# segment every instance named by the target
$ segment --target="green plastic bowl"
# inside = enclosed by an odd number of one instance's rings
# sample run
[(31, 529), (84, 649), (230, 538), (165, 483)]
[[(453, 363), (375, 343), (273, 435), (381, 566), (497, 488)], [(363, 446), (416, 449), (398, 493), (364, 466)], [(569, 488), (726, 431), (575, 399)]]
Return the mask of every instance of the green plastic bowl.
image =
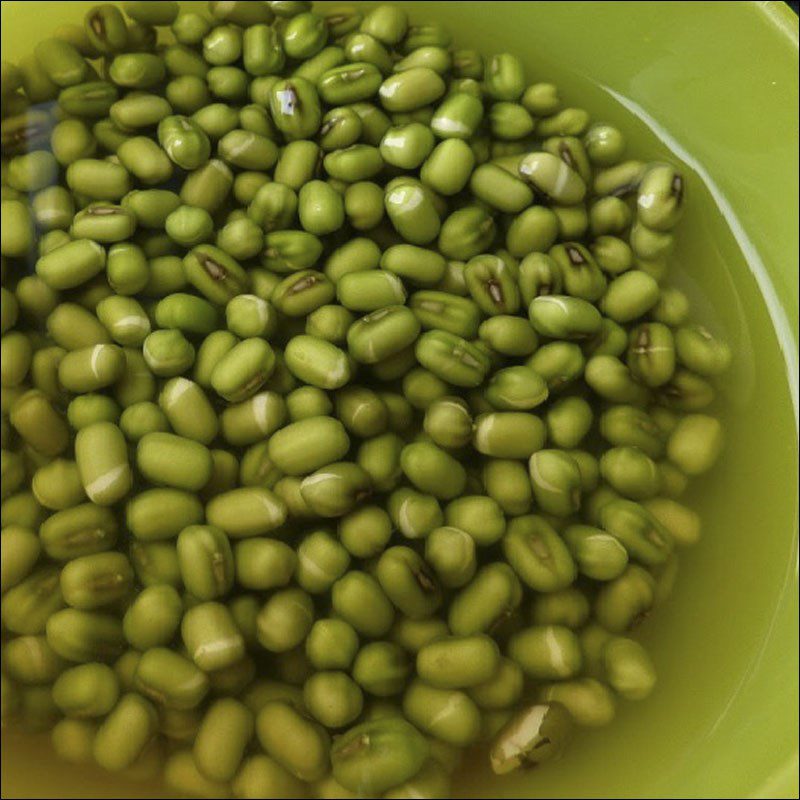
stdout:
[[(683, 163), (688, 180), (688, 206), (677, 236), (674, 278), (693, 298), (696, 313), (731, 341), (737, 359), (721, 395), (729, 434), (725, 455), (711, 476), (694, 488), (690, 501), (702, 510), (705, 525), (702, 543), (685, 555), (674, 596), (641, 630), (658, 668), (661, 682), (645, 703), (623, 706), (613, 726), (581, 735), (562, 762), (500, 781), (490, 778), (481, 759), (473, 759), (455, 786), (459, 797), (796, 797), (798, 786), (797, 342), (798, 338), (798, 20), (784, 3), (504, 2), (403, 2), (416, 20), (437, 20), (449, 26), (460, 46), (517, 53), (525, 59), (529, 78), (556, 81), (569, 103), (586, 107), (596, 117), (620, 125), (629, 136), (630, 152), (645, 158), (669, 157)], [(3, 733), (2, 797), (160, 797), (158, 786), (125, 784), (88, 769), (56, 764), (45, 738)], [(89, 2), (2, 2), (2, 57), (15, 60), (60, 23), (80, 21)]]

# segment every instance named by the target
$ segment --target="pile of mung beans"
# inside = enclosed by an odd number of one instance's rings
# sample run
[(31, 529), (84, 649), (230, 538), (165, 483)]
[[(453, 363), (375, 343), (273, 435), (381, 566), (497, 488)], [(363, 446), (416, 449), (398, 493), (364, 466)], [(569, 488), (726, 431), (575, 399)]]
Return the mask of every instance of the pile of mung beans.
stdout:
[(722, 449), (722, 426), (705, 412), (731, 356), (728, 346), (688, 319), (688, 298), (664, 282), (686, 185), (672, 165), (629, 159), (622, 132), (563, 102), (554, 84), (528, 81), (519, 57), (454, 48), (448, 31), (435, 22), (412, 24), (398, 7), (325, 7), (316, 14), (306, 2), (210, 2), (205, 15), (159, 1), (95, 6), (80, 24), (61, 27), (16, 65), (2, 65), (2, 721), (15, 729), (50, 730), (57, 755), (76, 764), (95, 763), (125, 778), (162, 776), (174, 791), (196, 797), (445, 798), (464, 749), (481, 746), (498, 775), (559, 756), (573, 727), (610, 724), (618, 702), (645, 698), (655, 686), (654, 663), (630, 631), (671, 592), (679, 550), (699, 539), (701, 522), (680, 500), (690, 478), (707, 472)]

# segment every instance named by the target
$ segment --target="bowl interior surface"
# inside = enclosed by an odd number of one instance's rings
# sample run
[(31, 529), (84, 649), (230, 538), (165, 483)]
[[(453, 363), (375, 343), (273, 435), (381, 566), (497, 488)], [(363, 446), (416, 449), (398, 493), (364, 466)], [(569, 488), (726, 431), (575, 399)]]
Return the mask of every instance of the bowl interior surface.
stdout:
[[(562, 762), (501, 780), (491, 778), (482, 759), (471, 759), (454, 786), (459, 797), (637, 797), (788, 796), (797, 794), (798, 663), (797, 548), (797, 314), (798, 283), (797, 20), (783, 3), (509, 2), (405, 2), (414, 21), (439, 21), (449, 26), (459, 47), (475, 47), (486, 53), (508, 51), (523, 57), (530, 79), (555, 81), (568, 105), (581, 106), (626, 131), (631, 156), (648, 160), (666, 158), (682, 163), (688, 182), (688, 204), (678, 232), (671, 280), (692, 296), (694, 316), (732, 343), (735, 365), (721, 385), (717, 407), (727, 426), (726, 452), (712, 474), (691, 486), (688, 502), (703, 512), (703, 541), (683, 555), (673, 598), (640, 628), (660, 674), (656, 692), (642, 704), (621, 704), (616, 722), (601, 731), (582, 731)], [(98, 771), (56, 763), (46, 737), (3, 732), (2, 797), (164, 797), (158, 785), (120, 783)], [(60, 23), (80, 21), (90, 2), (2, 2), (2, 58), (16, 60)]]

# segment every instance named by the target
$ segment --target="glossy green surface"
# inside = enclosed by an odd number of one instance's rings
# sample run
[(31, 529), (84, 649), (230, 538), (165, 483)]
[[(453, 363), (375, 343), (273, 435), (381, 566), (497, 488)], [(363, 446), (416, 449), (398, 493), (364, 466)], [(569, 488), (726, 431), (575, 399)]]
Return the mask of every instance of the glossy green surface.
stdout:
[[(796, 797), (798, 708), (797, 491), (798, 156), (797, 152), (798, 20), (783, 3), (509, 2), (405, 2), (415, 21), (436, 20), (450, 27), (458, 46), (518, 53), (525, 59), (529, 80), (554, 80), (567, 100), (626, 130), (632, 154), (648, 159), (668, 156), (685, 164), (689, 198), (673, 262), (676, 282), (691, 295), (698, 316), (731, 343), (736, 359), (721, 393), (730, 439), (721, 464), (692, 490), (691, 503), (703, 511), (703, 541), (684, 558), (674, 597), (641, 628), (659, 672), (659, 685), (650, 699), (634, 708), (624, 704), (616, 722), (601, 734), (584, 732), (560, 763), (499, 780), (489, 778), (484, 759), (468, 759), (474, 772), (462, 773), (456, 784), (457, 797), (715, 797)], [(115, 784), (98, 772), (52, 764), (49, 743), (3, 734), (2, 796), (123, 797), (164, 796), (156, 786)], [(58, 24), (78, 21), (91, 2), (2, 2), (3, 58), (16, 59)]]

